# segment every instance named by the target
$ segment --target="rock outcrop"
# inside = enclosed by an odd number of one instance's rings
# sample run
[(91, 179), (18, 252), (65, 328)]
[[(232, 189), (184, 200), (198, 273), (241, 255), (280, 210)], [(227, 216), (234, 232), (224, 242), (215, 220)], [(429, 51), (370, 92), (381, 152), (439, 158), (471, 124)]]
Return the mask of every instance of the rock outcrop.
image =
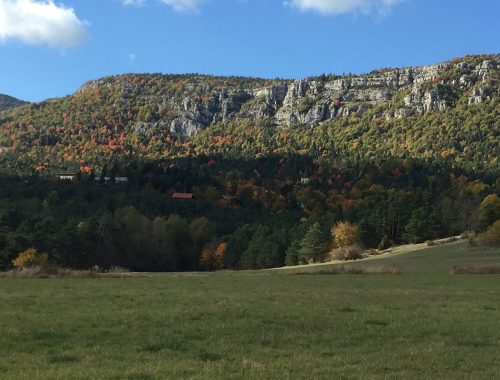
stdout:
[(121, 103), (133, 98), (135, 102), (148, 105), (156, 115), (152, 119), (134, 125), (135, 130), (147, 133), (148, 128), (155, 130), (168, 130), (174, 135), (191, 136), (212, 124), (241, 120), (271, 119), (276, 126), (304, 125), (311, 126), (336, 118), (346, 117), (376, 109), (379, 117), (389, 119), (442, 111), (455, 106), (459, 100), (465, 97), (465, 103), (471, 105), (491, 100), (493, 92), (498, 90), (500, 55), (484, 56), (471, 56), (435, 65), (409, 68), (378, 70), (368, 74), (356, 76), (325, 76), (294, 80), (265, 80), (246, 78), (221, 78), (198, 76), (163, 76), (169, 88), (160, 87), (152, 95), (147, 89), (152, 86), (145, 77), (139, 76), (107, 78), (89, 83), (79, 91), (84, 92), (90, 89), (103, 89), (119, 85), (121, 89)]

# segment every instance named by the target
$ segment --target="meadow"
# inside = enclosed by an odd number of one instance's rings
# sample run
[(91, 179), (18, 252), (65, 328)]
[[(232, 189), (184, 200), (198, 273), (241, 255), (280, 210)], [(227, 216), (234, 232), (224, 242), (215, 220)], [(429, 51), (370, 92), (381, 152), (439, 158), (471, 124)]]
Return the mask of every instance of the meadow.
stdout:
[(271, 271), (234, 273), (176, 274), (133, 276), (125, 278), (36, 279), (0, 278), (0, 379), (155, 379), (184, 378), (199, 379), (262, 378), (285, 379), (357, 378), (370, 379), (414, 378), (467, 379), (495, 378), (500, 372), (500, 275), (449, 275), (454, 265), (476, 263), (500, 264), (500, 250), (470, 250), (463, 244), (452, 244), (360, 262), (352, 265), (399, 265), (401, 275), (339, 275), (317, 274), (289, 275)]
[(429, 247), (425, 244), (402, 246), (379, 256), (371, 256), (363, 260), (348, 262), (344, 265), (337, 262), (303, 266), (276, 268), (269, 271), (286, 274), (307, 274), (328, 272), (329, 269), (342, 265), (349, 268), (360, 269), (397, 267), (403, 274), (450, 274), (456, 266), (481, 265), (490, 266), (500, 265), (500, 249), (491, 248), (475, 249), (471, 249), (463, 240), (458, 242), (437, 246)]

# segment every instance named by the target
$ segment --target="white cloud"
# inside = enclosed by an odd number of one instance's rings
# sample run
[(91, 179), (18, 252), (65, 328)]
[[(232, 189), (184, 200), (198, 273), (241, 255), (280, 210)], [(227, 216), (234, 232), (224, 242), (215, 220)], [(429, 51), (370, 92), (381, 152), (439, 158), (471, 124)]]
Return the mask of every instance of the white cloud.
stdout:
[(180, 11), (196, 11), (202, 0), (160, 0), (163, 2), (168, 5), (172, 6), (175, 10)]
[[(282, 0), (284, 5), (292, 7), (302, 11), (311, 11), (331, 15), (347, 13), (376, 13), (382, 16), (386, 15), (394, 6), (407, 0)], [(182, 12), (195, 12), (199, 10), (200, 5), (207, 0), (119, 0), (125, 5), (139, 6), (154, 1), (160, 2), (172, 7), (174, 10)], [(246, 4), (248, 0), (232, 0), (241, 3)], [(229, 0), (218, 0), (221, 2)]]
[(63, 5), (56, 4), (51, 0), (44, 1), (36, 0), (0, 0), (0, 43), (12, 40), (17, 40), (30, 45), (47, 45), (59, 48), (65, 48), (75, 46), (85, 40), (86, 36), (86, 22), (79, 19), (72, 8), (68, 8)]
[(405, 0), (290, 0), (284, 2), (284, 4), (298, 9), (302, 11), (313, 11), (325, 14), (332, 14), (355, 13), (359, 12), (366, 13), (376, 12), (381, 15), (384, 15), (388, 13), (392, 7)]
[[(158, 0), (161, 2), (172, 7), (174, 10), (182, 12), (190, 12), (197, 11), (199, 6), (203, 0)], [(124, 5), (141, 5), (143, 4), (148, 0), (121, 0)]]
[(144, 0), (122, 0), (122, 3), (125, 5), (140, 5), (144, 3), (146, 1)]

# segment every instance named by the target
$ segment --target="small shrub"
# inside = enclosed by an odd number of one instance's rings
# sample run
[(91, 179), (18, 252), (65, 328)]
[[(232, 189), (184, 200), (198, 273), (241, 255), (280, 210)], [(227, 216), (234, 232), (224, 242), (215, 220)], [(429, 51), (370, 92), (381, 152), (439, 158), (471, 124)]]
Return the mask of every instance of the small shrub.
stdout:
[(94, 278), (99, 276), (99, 274), (95, 272), (91, 271), (83, 271), (61, 268), (55, 265), (46, 264), (42, 266), (24, 267), (23, 266), (22, 270), (16, 270), (5, 272), (0, 272), (0, 277), (23, 278), (58, 278), (62, 277), (75, 278)]
[(355, 260), (361, 259), (363, 256), (363, 251), (359, 245), (353, 244), (355, 245), (351, 245), (343, 247), (338, 248), (332, 251), (330, 257), (334, 260), (340, 260), (344, 261)]
[(473, 232), (467, 231), (463, 233), (462, 234), (460, 237), (462, 240), (470, 239), (469, 238), (473, 237)]
[(356, 268), (348, 265), (335, 265), (327, 268), (315, 270), (314, 272), (294, 272), (290, 274), (309, 274), (322, 275), (326, 274), (337, 275), (398, 275), (402, 273), (399, 267), (395, 265), (388, 267), (380, 266), (376, 266), (360, 267)]
[(438, 240), (430, 240), (426, 241), (427, 246), (440, 246), (446, 244), (455, 242), (460, 240), (460, 238), (456, 237), (450, 237), (450, 238)]
[(454, 267), (453, 271), (450, 273), (455, 275), (462, 274), (500, 274), (500, 265), (459, 265)]
[(338, 265), (333, 267), (328, 271), (324, 273), (333, 274), (355, 274), (353, 275), (364, 274), (365, 269), (361, 268), (355, 268), (348, 266), (340, 265)]
[(370, 249), (367, 251), (367, 255), (370, 256), (377, 256), (383, 254), (383, 252), (382, 252), (377, 249)]
[(495, 247), (500, 247), (500, 220), (498, 220), (490, 226), (484, 233), (480, 235), (481, 240), (483, 241), (486, 246)]
[(362, 274), (389, 274), (396, 275), (401, 274), (401, 271), (399, 267), (395, 265), (393, 265), (389, 267), (379, 266), (373, 266), (364, 268), (364, 273)]
[(123, 267), (115, 266), (111, 266), (107, 272), (107, 273), (116, 274), (128, 273), (131, 271), (128, 269)]
[(48, 253), (39, 253), (35, 248), (30, 248), (25, 251), (20, 253), (16, 259), (12, 260), (12, 263), (14, 267), (19, 269), (37, 267), (45, 266), (48, 262)]

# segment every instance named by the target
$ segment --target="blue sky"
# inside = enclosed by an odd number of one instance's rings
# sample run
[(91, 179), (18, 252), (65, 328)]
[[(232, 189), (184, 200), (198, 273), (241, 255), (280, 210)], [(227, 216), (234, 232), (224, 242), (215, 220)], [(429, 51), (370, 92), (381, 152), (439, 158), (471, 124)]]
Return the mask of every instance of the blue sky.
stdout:
[(192, 73), (294, 78), (316, 75), (323, 73), (366, 72), (377, 68), (429, 64), (468, 54), (485, 53), (500, 53), (500, 0), (191, 0), (25, 0), (0, 0), (0, 92), (33, 101), (70, 94), (86, 81), (108, 75), (133, 72)]

